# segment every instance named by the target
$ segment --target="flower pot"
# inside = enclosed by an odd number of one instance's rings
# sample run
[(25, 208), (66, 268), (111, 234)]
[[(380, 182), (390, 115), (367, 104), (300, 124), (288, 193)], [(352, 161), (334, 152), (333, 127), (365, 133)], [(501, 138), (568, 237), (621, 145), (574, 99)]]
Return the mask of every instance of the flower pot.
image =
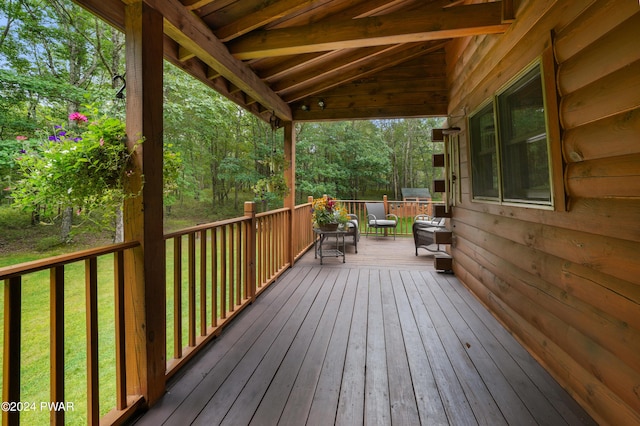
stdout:
[(319, 225), (319, 228), (323, 231), (336, 231), (338, 228), (339, 223), (327, 223), (329, 224), (325, 224)]

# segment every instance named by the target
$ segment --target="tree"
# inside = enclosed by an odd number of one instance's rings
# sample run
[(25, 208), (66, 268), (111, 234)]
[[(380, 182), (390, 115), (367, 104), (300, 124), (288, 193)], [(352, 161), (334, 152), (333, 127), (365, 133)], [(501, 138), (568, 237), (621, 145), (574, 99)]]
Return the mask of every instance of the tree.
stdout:
[(377, 122), (382, 129), (384, 138), (391, 149), (392, 175), (392, 190), (395, 198), (399, 198), (401, 187), (430, 187), (434, 177), (434, 170), (432, 166), (432, 154), (436, 152), (442, 152), (443, 147), (435, 145), (431, 140), (431, 129), (443, 126), (443, 119), (430, 118), (430, 119), (396, 120), (384, 120)]
[(300, 191), (299, 198), (309, 195), (317, 196), (327, 194), (341, 198), (356, 198), (372, 187), (386, 184), (389, 167), (389, 155), (387, 146), (380, 136), (378, 128), (370, 121), (354, 121), (335, 123), (308, 123), (297, 128), (297, 165), (296, 176), (297, 186)]
[[(7, 1), (0, 3), (2, 14), (6, 18), (0, 41), (0, 63), (6, 64), (11, 68), (11, 72), (4, 71), (0, 76), (2, 94), (12, 93), (9, 101), (0, 102), (0, 110), (4, 113), (0, 122), (0, 130), (5, 134), (10, 132), (33, 137), (36, 129), (44, 125), (47, 118), (60, 122), (90, 97), (103, 98), (103, 92), (97, 89), (101, 86), (112, 87), (113, 66), (118, 66), (123, 43), (119, 42), (123, 38), (115, 35), (116, 31), (67, 0), (22, 0), (17, 2)], [(68, 206), (63, 209), (62, 231), (64, 235), (71, 226), (72, 208)], [(94, 89), (90, 92), (85, 91), (90, 87)]]

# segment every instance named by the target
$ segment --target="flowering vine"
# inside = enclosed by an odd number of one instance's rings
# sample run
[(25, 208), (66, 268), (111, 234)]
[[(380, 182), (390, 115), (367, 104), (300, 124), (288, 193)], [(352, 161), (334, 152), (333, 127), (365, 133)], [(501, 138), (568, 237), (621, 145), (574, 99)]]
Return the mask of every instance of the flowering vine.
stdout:
[(128, 166), (130, 155), (126, 145), (125, 125), (119, 119), (105, 116), (90, 120), (85, 114), (75, 112), (69, 115), (69, 125), (54, 125), (51, 131), (45, 131), (39, 144), (25, 144), (18, 154), (16, 161), (22, 173), (23, 177), (11, 193), (15, 202), (25, 208), (33, 208), (44, 205), (50, 208), (55, 207), (79, 206), (81, 211), (109, 203), (120, 203), (127, 195), (124, 190), (123, 181), (127, 173), (132, 173)]

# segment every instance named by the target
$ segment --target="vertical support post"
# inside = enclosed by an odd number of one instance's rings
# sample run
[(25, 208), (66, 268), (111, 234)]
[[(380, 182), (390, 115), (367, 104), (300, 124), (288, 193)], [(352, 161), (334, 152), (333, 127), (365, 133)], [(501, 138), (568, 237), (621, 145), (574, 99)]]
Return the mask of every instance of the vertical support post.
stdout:
[(284, 206), (290, 210), (290, 216), (287, 243), (287, 254), (289, 264), (293, 266), (296, 254), (294, 248), (296, 247), (295, 238), (297, 238), (295, 218), (295, 197), (296, 189), (295, 180), (296, 154), (295, 127), (293, 121), (288, 121), (284, 123), (284, 146), (285, 162), (287, 165), (285, 172), (285, 178), (290, 192), (284, 201)]
[(166, 286), (165, 255), (163, 236), (163, 138), (163, 16), (143, 1), (129, 3), (125, 7), (125, 19), (127, 92), (126, 121), (129, 149), (133, 150), (131, 172), (126, 189), (137, 196), (127, 199), (124, 205), (125, 241), (139, 241), (141, 245), (125, 253), (125, 302), (127, 355), (127, 394), (132, 395), (142, 395), (150, 407), (165, 393), (166, 349)]
[(246, 292), (247, 296), (251, 301), (252, 304), (255, 300), (257, 282), (256, 281), (256, 221), (255, 202), (245, 202), (244, 207), (244, 216), (249, 217), (246, 245), (246, 272), (245, 276), (247, 281), (246, 286)]

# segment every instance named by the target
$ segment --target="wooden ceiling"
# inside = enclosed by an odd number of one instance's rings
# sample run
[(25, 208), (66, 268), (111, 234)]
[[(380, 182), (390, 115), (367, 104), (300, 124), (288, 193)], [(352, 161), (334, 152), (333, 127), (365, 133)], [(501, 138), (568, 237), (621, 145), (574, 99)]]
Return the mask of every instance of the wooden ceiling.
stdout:
[[(508, 28), (512, 11), (512, 0), (497, 1), (475, 0), (458, 1), (444, 0), (143, 0), (147, 4), (161, 12), (165, 19), (165, 58), (246, 109), (268, 121), (274, 116), (281, 120), (311, 121), (380, 118), (442, 116), (447, 114), (445, 46), (452, 38), (502, 33)], [(117, 27), (123, 28), (124, 3), (119, 0), (76, 0)]]

